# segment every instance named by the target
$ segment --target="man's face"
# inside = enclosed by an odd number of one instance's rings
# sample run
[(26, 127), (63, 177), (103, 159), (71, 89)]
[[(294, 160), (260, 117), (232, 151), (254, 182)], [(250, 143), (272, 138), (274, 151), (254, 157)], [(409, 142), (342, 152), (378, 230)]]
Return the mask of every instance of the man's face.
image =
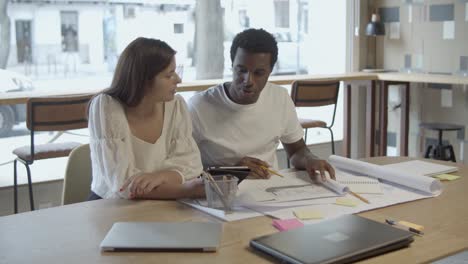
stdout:
[(231, 100), (239, 104), (251, 104), (257, 101), (265, 85), (272, 70), (271, 67), (271, 53), (255, 53), (249, 52), (241, 48), (238, 48), (233, 63), (233, 80), (231, 85), (227, 91)]

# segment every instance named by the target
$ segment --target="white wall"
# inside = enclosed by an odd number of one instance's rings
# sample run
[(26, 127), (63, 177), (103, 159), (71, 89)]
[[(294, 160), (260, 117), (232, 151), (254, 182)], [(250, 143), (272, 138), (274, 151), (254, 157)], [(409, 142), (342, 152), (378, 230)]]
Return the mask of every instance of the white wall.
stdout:
[(34, 11), (34, 22), (33, 20), (34, 28), (34, 36), (33, 43), (36, 45), (44, 45), (42, 44), (50, 45), (54, 45), (60, 44), (61, 38), (61, 30), (60, 26), (61, 24), (60, 17), (60, 13), (56, 9), (48, 7), (50, 8), (41, 8)]

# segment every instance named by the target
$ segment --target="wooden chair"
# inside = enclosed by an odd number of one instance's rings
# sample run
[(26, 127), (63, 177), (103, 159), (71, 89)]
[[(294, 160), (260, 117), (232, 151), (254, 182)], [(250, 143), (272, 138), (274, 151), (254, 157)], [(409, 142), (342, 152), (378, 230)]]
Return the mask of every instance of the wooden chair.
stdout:
[(87, 117), (87, 106), (89, 101), (93, 95), (88, 93), (87, 95), (79, 95), (48, 97), (42, 97), (30, 98), (27, 103), (27, 127), (30, 131), (30, 145), (17, 148), (12, 151), (17, 156), (14, 162), (14, 212), (18, 213), (17, 174), (17, 162), (19, 161), (25, 165), (27, 172), (30, 203), (31, 210), (34, 210), (34, 204), (30, 166), (34, 161), (38, 160), (68, 156), (72, 149), (82, 144), (74, 142), (35, 144), (35, 133), (38, 131), (62, 131), (74, 129), (86, 128), (88, 124)]
[(317, 107), (321, 106), (334, 105), (334, 109), (331, 118), (331, 123), (328, 125), (325, 121), (312, 119), (299, 119), (300, 124), (305, 131), (305, 142), (307, 142), (307, 132), (309, 128), (324, 128), (329, 130), (331, 135), (331, 142), (332, 154), (335, 154), (334, 139), (334, 135), (331, 128), (333, 127), (335, 118), (337, 101), (340, 83), (339, 81), (329, 81), (325, 82), (313, 81), (296, 81), (292, 83), (291, 97), (296, 107)]
[(89, 144), (84, 144), (72, 150), (69, 156), (64, 179), (62, 198), (62, 205), (70, 204), (75, 203), (82, 202), (86, 201), (90, 193), (90, 189), (92, 178), (92, 170), (90, 154), (90, 149)]

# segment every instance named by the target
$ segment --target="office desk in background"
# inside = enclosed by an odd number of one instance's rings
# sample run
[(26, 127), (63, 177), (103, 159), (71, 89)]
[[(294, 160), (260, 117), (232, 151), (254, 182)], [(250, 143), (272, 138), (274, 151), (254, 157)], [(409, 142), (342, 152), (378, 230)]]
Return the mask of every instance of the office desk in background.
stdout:
[[(0, 217), (0, 263), (198, 263), (202, 264), (213, 263), (268, 263), (273, 260), (251, 250), (248, 245), (251, 238), (277, 232), (272, 226), (272, 219), (265, 216), (225, 223), (221, 245), (217, 253), (153, 252), (136, 252), (102, 253), (99, 248), (100, 243), (115, 221), (221, 221), (208, 215), (173, 201), (138, 201), (116, 200), (100, 200), (47, 209), (10, 216)], [(468, 199), (468, 167), (460, 165), (459, 175), (464, 175), (458, 180), (444, 184), (444, 192), (438, 197), (420, 200), (361, 213), (359, 215), (382, 222), (387, 218), (410, 221), (425, 226), (425, 235), (421, 237), (416, 236), (410, 247), (365, 260), (364, 263), (416, 263), (430, 261), (456, 252), (468, 248), (468, 211), (465, 206)], [(379, 157), (367, 160), (377, 164), (385, 164), (408, 160), (408, 158)]]

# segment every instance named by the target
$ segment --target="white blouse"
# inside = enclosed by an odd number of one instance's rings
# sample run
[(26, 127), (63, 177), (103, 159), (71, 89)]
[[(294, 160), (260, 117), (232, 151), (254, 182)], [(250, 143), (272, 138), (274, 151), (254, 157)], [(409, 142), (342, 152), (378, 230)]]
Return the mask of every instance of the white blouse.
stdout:
[(92, 169), (92, 179), (91, 190), (102, 198), (128, 198), (129, 194), (128, 190), (119, 191), (125, 180), (137, 174), (168, 170), (176, 171), (181, 176), (183, 181), (196, 177), (201, 173), (202, 169), (200, 154), (196, 144), (192, 137), (192, 125), (185, 101), (177, 94), (174, 100), (165, 103), (165, 108), (162, 134), (153, 145), (136, 137), (131, 133), (123, 106), (117, 99), (105, 94), (100, 94), (92, 100), (89, 110), (89, 122)]

